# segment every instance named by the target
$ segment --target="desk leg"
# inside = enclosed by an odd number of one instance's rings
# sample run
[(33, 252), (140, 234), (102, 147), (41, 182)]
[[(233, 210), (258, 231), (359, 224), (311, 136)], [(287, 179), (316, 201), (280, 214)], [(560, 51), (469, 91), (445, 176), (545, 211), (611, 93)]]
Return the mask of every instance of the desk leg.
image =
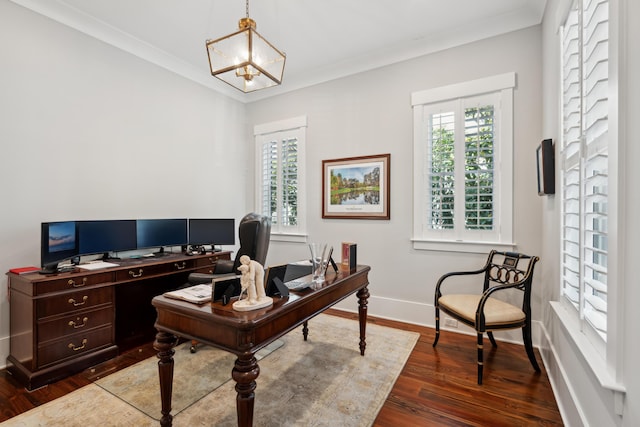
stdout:
[(236, 381), (237, 401), (237, 418), (239, 427), (251, 427), (253, 424), (253, 418), (254, 402), (256, 383), (255, 381), (259, 374), (260, 370), (254, 354), (244, 354), (238, 356), (232, 371), (232, 378)]
[(368, 299), (370, 295), (368, 287), (364, 287), (357, 292), (358, 301), (359, 307), (358, 311), (359, 311), (360, 340), (359, 346), (361, 354), (363, 357), (365, 353), (366, 343), (366, 323), (367, 319)]
[(308, 321), (305, 321), (303, 324), (303, 330), (302, 328), (303, 336), (304, 341), (307, 341), (308, 337), (308, 331), (309, 333), (308, 325)]
[(154, 343), (154, 347), (158, 352), (158, 367), (161, 399), (162, 410), (161, 408), (162, 417), (160, 421), (160, 426), (172, 426), (172, 420), (171, 409), (173, 373), (174, 363), (173, 356), (175, 352), (173, 349), (177, 343), (177, 337), (166, 332), (158, 331)]

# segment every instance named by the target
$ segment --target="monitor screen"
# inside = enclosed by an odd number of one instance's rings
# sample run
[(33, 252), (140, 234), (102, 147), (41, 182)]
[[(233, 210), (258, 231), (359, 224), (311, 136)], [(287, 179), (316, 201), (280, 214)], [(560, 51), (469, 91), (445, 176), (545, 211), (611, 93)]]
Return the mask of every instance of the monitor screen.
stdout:
[(189, 245), (235, 245), (235, 219), (189, 219)]
[(41, 264), (43, 267), (47, 264), (61, 261), (78, 255), (77, 232), (76, 221), (66, 221), (64, 222), (47, 222), (41, 224)]
[(169, 246), (180, 246), (188, 244), (187, 225), (187, 219), (146, 219), (136, 221), (137, 245), (137, 249)]
[(136, 220), (105, 220), (101, 221), (78, 221), (78, 242), (79, 254), (84, 255), (124, 251), (136, 249), (137, 245), (136, 238)]

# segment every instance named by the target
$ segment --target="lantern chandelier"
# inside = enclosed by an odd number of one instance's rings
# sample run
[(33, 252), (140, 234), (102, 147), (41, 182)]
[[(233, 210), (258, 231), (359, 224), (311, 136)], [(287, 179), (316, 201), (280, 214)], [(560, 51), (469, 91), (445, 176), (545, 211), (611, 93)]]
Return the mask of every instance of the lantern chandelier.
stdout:
[(213, 40), (207, 40), (206, 45), (211, 73), (215, 77), (246, 93), (281, 84), (285, 63), (286, 55), (276, 48), (259, 34), (257, 33), (255, 21), (249, 17), (249, 0), (246, 0), (246, 17), (240, 19), (238, 24), (239, 30), (224, 37)]

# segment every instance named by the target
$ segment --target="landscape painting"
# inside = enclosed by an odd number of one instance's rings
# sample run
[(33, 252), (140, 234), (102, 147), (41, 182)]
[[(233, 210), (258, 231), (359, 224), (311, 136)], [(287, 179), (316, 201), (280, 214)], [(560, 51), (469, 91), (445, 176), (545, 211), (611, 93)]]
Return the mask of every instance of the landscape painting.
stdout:
[(390, 218), (389, 204), (390, 164), (390, 154), (367, 156), (328, 160), (323, 160), (323, 218), (386, 219)]

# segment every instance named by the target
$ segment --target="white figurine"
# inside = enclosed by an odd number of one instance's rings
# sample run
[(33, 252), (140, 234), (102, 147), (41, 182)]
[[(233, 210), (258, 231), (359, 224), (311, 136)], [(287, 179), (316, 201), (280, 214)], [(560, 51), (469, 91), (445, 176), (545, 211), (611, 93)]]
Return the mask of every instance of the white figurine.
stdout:
[[(241, 289), (240, 299), (233, 304), (234, 310), (241, 311), (248, 311), (263, 308), (273, 304), (272, 298), (266, 296), (264, 284), (264, 269), (262, 265), (256, 261), (250, 259), (246, 254), (240, 257), (241, 265), (237, 268), (241, 273)], [(246, 298), (242, 298), (244, 293), (248, 294)]]

